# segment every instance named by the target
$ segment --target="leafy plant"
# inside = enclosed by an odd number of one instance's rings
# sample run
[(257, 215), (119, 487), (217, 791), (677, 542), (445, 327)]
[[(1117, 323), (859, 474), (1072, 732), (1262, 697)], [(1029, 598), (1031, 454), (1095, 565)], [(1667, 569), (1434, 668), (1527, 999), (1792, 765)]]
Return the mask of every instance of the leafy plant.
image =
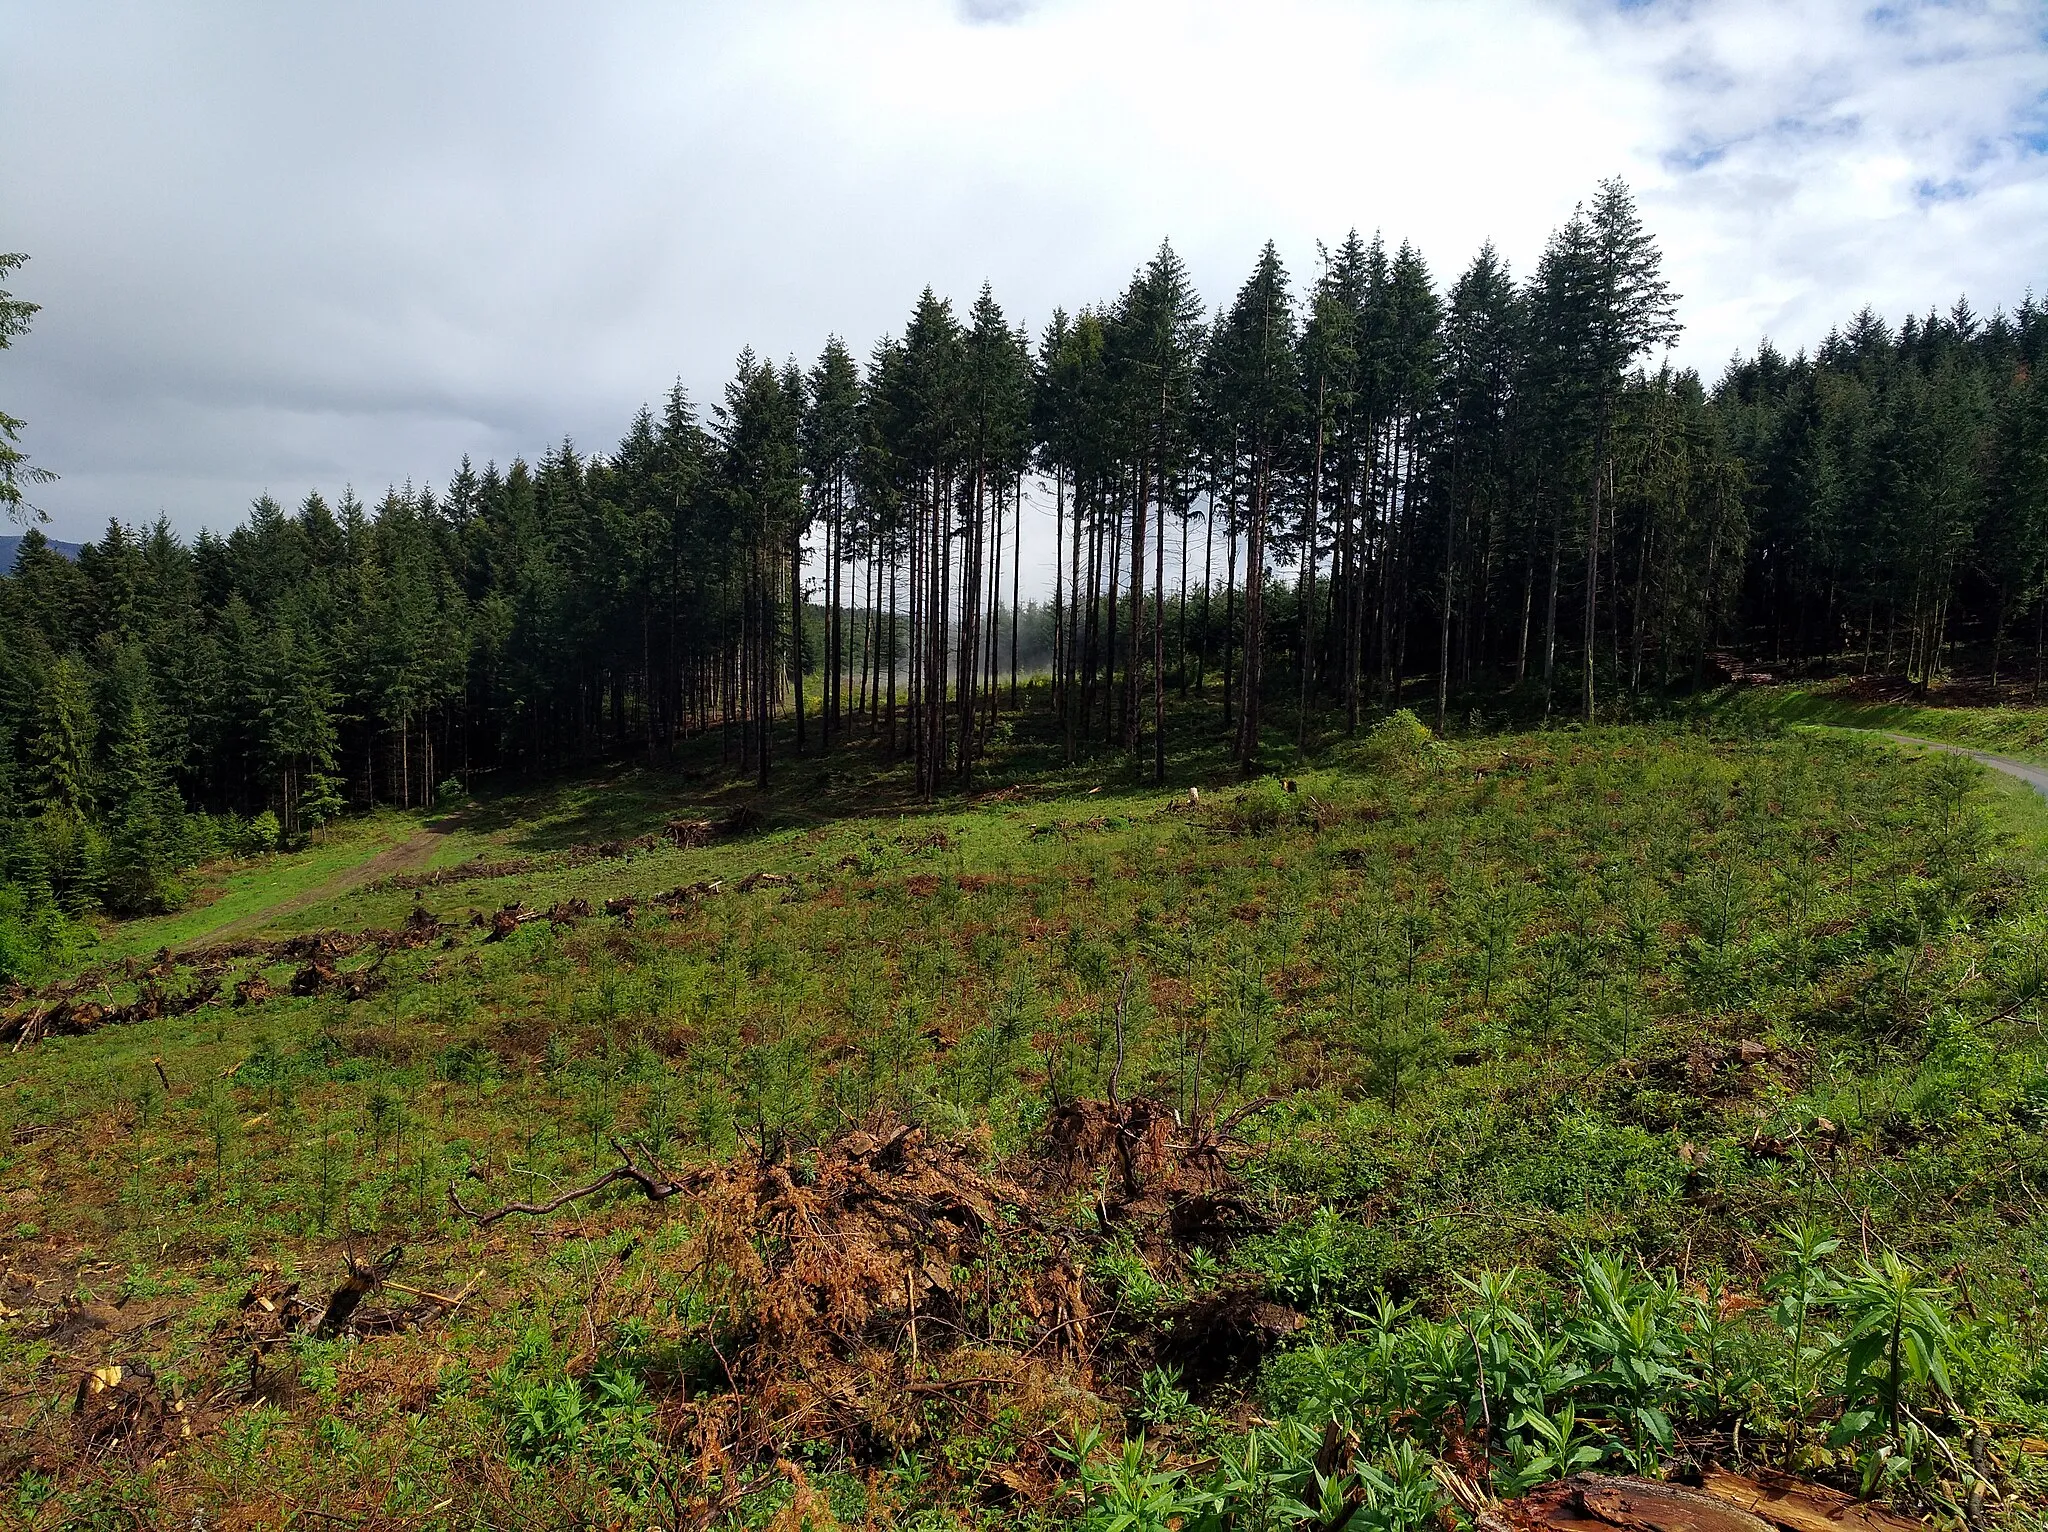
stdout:
[[(1844, 1395), (1851, 1404), (1874, 1403), (1882, 1410), (1886, 1428), (1895, 1437), (1900, 1434), (1908, 1387), (1933, 1388), (1945, 1396), (1952, 1394), (1948, 1362), (1955, 1340), (1943, 1288), (1920, 1284), (1918, 1274), (1893, 1251), (1886, 1250), (1874, 1261), (1864, 1259), (1856, 1272), (1842, 1280), (1836, 1295), (1845, 1324), (1839, 1347), (1845, 1366)], [(1853, 1432), (1862, 1415), (1853, 1408), (1844, 1413), (1844, 1426)]]
[(1075, 1469), (1087, 1503), (1082, 1524), (1092, 1532), (1172, 1532), (1196, 1507), (1197, 1503), (1182, 1475), (1156, 1465), (1141, 1434), (1127, 1440), (1119, 1451), (1103, 1453), (1099, 1431), (1090, 1429), (1072, 1443), (1055, 1448), (1056, 1455)]

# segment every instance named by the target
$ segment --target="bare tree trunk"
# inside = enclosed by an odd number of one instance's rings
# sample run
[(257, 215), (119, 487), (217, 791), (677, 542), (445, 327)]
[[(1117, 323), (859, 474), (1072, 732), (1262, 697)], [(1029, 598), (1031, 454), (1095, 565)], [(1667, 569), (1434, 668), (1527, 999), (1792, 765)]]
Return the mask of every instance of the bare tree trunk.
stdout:
[[(899, 598), (902, 552), (892, 545), (886, 554), (887, 620), (878, 644), (886, 651), (886, 657), (878, 651), (878, 662), (886, 672), (887, 689), (886, 712), (887, 756), (892, 761), (897, 757), (898, 673), (901, 662), (901, 624)], [(883, 673), (878, 669), (877, 681), (879, 686)]]
[(1118, 696), (1118, 623), (1120, 600), (1120, 583), (1123, 567), (1123, 543), (1124, 521), (1120, 506), (1113, 509), (1105, 508), (1107, 513), (1109, 545), (1104, 594), (1106, 605), (1106, 643), (1103, 690), (1103, 734), (1105, 741), (1114, 742), (1120, 737), (1115, 712)]
[(1146, 653), (1144, 640), (1145, 562), (1150, 489), (1149, 459), (1139, 458), (1132, 513), (1129, 574), (1130, 582), (1130, 627), (1127, 649), (1123, 703), (1124, 748), (1133, 754), (1138, 750), (1141, 734), (1140, 690)]
[(1190, 675), (1187, 638), (1188, 592), (1188, 559), (1189, 525), (1192, 496), (1180, 508), (1180, 524), (1181, 540), (1179, 564), (1179, 589), (1177, 623), (1177, 637), (1179, 688), (1182, 701), (1189, 695)]
[(1067, 602), (1073, 601), (1073, 588), (1061, 584), (1067, 577), (1067, 469), (1061, 465), (1053, 470), (1053, 708), (1064, 720), (1067, 713)]
[(1552, 516), (1552, 536), (1546, 618), (1543, 678), (1544, 703), (1543, 717), (1546, 724), (1550, 716), (1555, 665), (1561, 548), (1561, 508), (1554, 506)]
[(1587, 535), (1583, 691), (1583, 719), (1589, 727), (1595, 720), (1595, 667), (1597, 632), (1598, 556), (1600, 541), (1602, 495), (1605, 477), (1608, 428), (1604, 410), (1590, 498)]
[(1314, 614), (1318, 525), (1325, 443), (1325, 381), (1319, 373), (1316, 394), (1316, 431), (1309, 494), (1304, 508), (1302, 565), (1297, 585), (1299, 641), (1296, 745), (1298, 750), (1306, 747), (1308, 707), (1314, 674)]
[(1013, 504), (1012, 511), (1013, 535), (1011, 569), (1012, 573), (1011, 634), (1011, 705), (1013, 712), (1020, 707), (1019, 674), (1019, 642), (1021, 574), (1022, 475), (1013, 484)]
[(981, 588), (986, 510), (986, 483), (982, 466), (977, 462), (966, 537), (962, 545), (960, 589), (961, 607), (958, 664), (958, 705), (960, 728), (958, 775), (963, 787), (970, 780), (978, 702), (975, 687), (981, 664)]
[(1226, 607), (1223, 634), (1222, 672), (1224, 713), (1223, 722), (1226, 733), (1232, 730), (1235, 693), (1233, 671), (1233, 656), (1236, 627), (1237, 535), (1233, 484), (1232, 494), (1226, 518)]
[(796, 721), (795, 752), (802, 756), (806, 746), (806, 729), (804, 683), (804, 605), (801, 575), (802, 546), (800, 534), (792, 540), (791, 571), (792, 657), (791, 667), (794, 690), (793, 697)]
[(1263, 614), (1266, 501), (1268, 467), (1264, 443), (1256, 448), (1246, 563), (1245, 636), (1240, 724), (1240, 762), (1247, 773), (1256, 765), (1260, 743), (1261, 688), (1263, 661)]
[(1450, 662), (1455, 560), (1455, 538), (1457, 517), (1456, 476), (1454, 471), (1452, 493), (1445, 515), (1445, 557), (1444, 561), (1437, 694), (1436, 728), (1440, 735), (1446, 727)]
[(1165, 781), (1166, 757), (1163, 721), (1164, 658), (1163, 643), (1163, 564), (1164, 528), (1167, 500), (1166, 482), (1162, 473), (1159, 484), (1159, 514), (1154, 518), (1153, 608), (1152, 636), (1153, 640), (1152, 666), (1154, 749), (1154, 782), (1160, 785)]
[(1196, 686), (1198, 692), (1206, 690), (1206, 671), (1212, 616), (1213, 560), (1214, 533), (1216, 520), (1216, 500), (1212, 481), (1208, 495), (1208, 504), (1205, 513), (1205, 557), (1202, 589), (1203, 603), (1197, 641)]

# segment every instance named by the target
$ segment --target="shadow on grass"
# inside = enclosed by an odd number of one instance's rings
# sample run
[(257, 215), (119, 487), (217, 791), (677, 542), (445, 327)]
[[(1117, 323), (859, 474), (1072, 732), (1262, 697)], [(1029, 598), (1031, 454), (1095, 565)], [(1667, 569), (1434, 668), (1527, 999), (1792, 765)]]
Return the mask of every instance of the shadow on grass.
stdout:
[[(949, 769), (930, 803), (919, 798), (912, 761), (902, 752), (904, 724), (899, 718), (899, 751), (892, 757), (886, 742), (859, 722), (822, 750), (813, 720), (808, 750), (797, 755), (793, 722), (777, 729), (768, 788), (741, 771), (715, 735), (685, 742), (668, 751), (571, 768), (494, 791), (488, 787), (446, 818), (450, 826), (494, 839), (510, 849), (531, 855), (657, 833), (673, 818), (727, 819), (743, 807), (760, 830), (811, 828), (854, 817), (887, 817), (952, 812), (988, 794), (1025, 785), (1034, 799), (1095, 792), (1140, 793), (1155, 790), (1150, 742), (1135, 756), (1107, 742), (1099, 705), (1072, 764), (1065, 761), (1063, 724), (1040, 689), (1018, 711), (999, 714), (987, 750), (966, 782)], [(1191, 783), (1210, 788), (1243, 779), (1222, 724), (1220, 701), (1214, 693), (1169, 701), (1167, 792), (1180, 793)], [(1302, 763), (1288, 719), (1265, 731), (1264, 771), (1292, 771)], [(1321, 728), (1314, 736), (1319, 746), (1342, 746), (1343, 733)]]

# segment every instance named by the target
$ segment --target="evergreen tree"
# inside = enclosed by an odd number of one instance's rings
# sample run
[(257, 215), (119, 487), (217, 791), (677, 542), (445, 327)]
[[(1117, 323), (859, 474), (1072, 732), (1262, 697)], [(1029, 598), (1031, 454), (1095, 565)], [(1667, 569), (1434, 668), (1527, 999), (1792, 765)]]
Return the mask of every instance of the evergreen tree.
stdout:
[[(30, 463), (17, 445), (24, 422), (0, 411), (0, 505), (11, 520), (41, 520), (43, 515), (23, 498), (24, 488), (54, 480), (54, 473)], [(9, 348), (16, 337), (26, 333), (40, 307), (0, 288), (0, 351)], [(4, 280), (24, 264), (28, 257), (19, 253), (0, 253), (0, 280)]]
[(1259, 757), (1262, 710), (1268, 538), (1276, 508), (1276, 486), (1300, 413), (1295, 322), (1287, 276), (1274, 246), (1269, 241), (1231, 308), (1221, 339), (1221, 400), (1243, 459), (1247, 490), (1243, 662), (1239, 685), (1238, 755), (1247, 771)]

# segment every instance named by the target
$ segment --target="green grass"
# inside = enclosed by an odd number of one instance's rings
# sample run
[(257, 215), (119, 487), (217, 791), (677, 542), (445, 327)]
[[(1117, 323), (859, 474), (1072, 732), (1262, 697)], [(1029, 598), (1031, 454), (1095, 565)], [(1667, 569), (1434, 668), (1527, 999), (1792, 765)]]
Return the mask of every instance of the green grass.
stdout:
[(2048, 764), (2048, 706), (1970, 707), (1866, 700), (1842, 689), (1771, 688), (1744, 691), (1719, 702), (1721, 716), (1753, 719), (1760, 723), (1824, 725), (1899, 733), (2005, 754), (2036, 764)]
[(104, 924), (99, 941), (87, 956), (95, 962), (149, 954), (164, 946), (178, 948), (198, 943), (220, 928), (264, 913), (293, 900), (404, 841), (421, 827), (421, 817), (390, 810), (363, 819), (343, 822), (322, 832), (316, 844), (302, 850), (218, 864), (199, 870), (191, 879), (195, 894), (185, 908), (168, 915)]
[[(765, 797), (700, 758), (620, 769), (472, 804), (437, 859), (553, 852), (751, 806), (761, 826), (717, 841), (423, 891), (435, 914), (634, 896), (639, 922), (530, 923), (499, 944), (460, 923), (447, 942), (341, 962), (383, 982), (366, 1000), (289, 996), (57, 1038), (0, 1058), (0, 1185), (9, 1197), (0, 1386), (12, 1441), (0, 1471), (24, 1524), (117, 1523), (131, 1501), (162, 1521), (378, 1516), (412, 1526), (674, 1524), (670, 1495), (710, 1438), (750, 1444), (733, 1477), (722, 1521), (1009, 1520), (1238, 1526), (1256, 1505), (1319, 1516), (1311, 1462), (1333, 1417), (1356, 1433), (1357, 1524), (1393, 1529), (1437, 1514), (1444, 1419), (1491, 1425), (1493, 1486), (1503, 1493), (1577, 1463), (1661, 1471), (1694, 1440), (1827, 1477), (1928, 1509), (1961, 1504), (1973, 1420), (2017, 1501), (2044, 1488), (2025, 1438), (2048, 1433), (2048, 1324), (2033, 1285), (2048, 1263), (2048, 1215), (2029, 1176), (2048, 1151), (2048, 925), (2040, 914), (2048, 804), (1956, 757), (1916, 758), (1781, 700), (1700, 722), (1456, 740), (1332, 742), (1281, 781), (1233, 782), (1219, 749), (1155, 790), (1117, 759), (1060, 767), (1026, 719), (968, 798), (915, 805), (902, 766), (864, 747), (784, 765)], [(688, 1198), (657, 1206), (623, 1192), (480, 1232), (446, 1203), (547, 1197), (612, 1166), (615, 1134), (677, 1168), (782, 1152), (800, 1183), (847, 1125), (915, 1121), (1030, 1178), (1058, 1103), (1108, 1096), (1113, 1082), (1194, 1126), (1243, 1112), (1236, 1193), (1261, 1227), (1196, 1247), (1169, 1235), (1163, 1208), (1112, 1207), (1113, 1179), (1046, 1198), (994, 1256), (947, 1279), (958, 1306), (930, 1320), (914, 1366), (900, 1314), (844, 1363), (889, 1425), (856, 1425), (838, 1404), (752, 1421), (722, 1372), (763, 1323), (743, 1260)], [(342, 1257), (402, 1243), (401, 1281), (444, 1293), (485, 1274), (458, 1318), (399, 1333), (286, 1347), (290, 1384), (252, 1400), (237, 1304), (254, 1288), (332, 1286)], [(136, 1354), (211, 1406), (195, 1441), (145, 1472), (84, 1464), (63, 1445), (79, 1368)], [(994, 1298), (1039, 1238), (1072, 1252), (1089, 1291), (1092, 1366), (952, 1395), (943, 1378), (1023, 1376), (995, 1338), (1024, 1321)], [(1195, 1385), (1153, 1349), (1184, 1304), (1237, 1292), (1294, 1305), (1303, 1320), (1273, 1356)], [(1857, 1363), (1853, 1331), (1885, 1298), (1862, 1262), (1894, 1250), (1930, 1291), (1945, 1380)], [(406, 834), (417, 819), (392, 815), (242, 882), (182, 930), (283, 903)], [(396, 927), (412, 893), (355, 891), (290, 915), (290, 929)], [(48, 1329), (61, 1298), (115, 1302), (149, 1327), (127, 1336)], [(1797, 1322), (1785, 1298), (1791, 1227), (1812, 1229)], [(101, 955), (163, 946), (162, 921), (121, 929)], [(725, 891), (669, 911), (649, 896), (704, 879)], [(229, 972), (284, 987), (297, 965), (256, 958)], [(1068, 1485), (1018, 1507), (1003, 1475)]]

